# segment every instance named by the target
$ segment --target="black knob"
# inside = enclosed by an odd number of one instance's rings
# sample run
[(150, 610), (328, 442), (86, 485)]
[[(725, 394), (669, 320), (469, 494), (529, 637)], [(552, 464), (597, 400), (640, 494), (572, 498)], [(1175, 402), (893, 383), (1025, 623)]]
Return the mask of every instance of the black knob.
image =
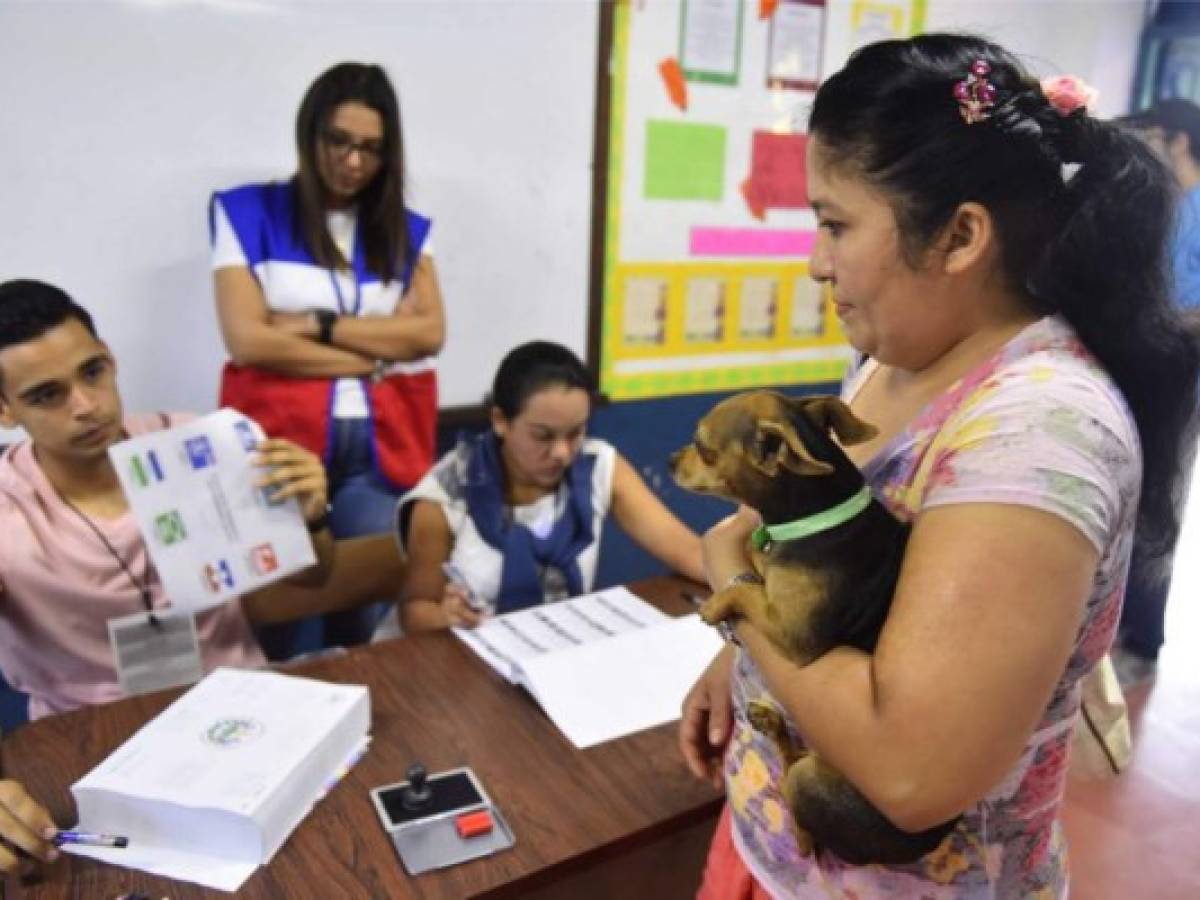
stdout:
[(413, 810), (418, 809), (428, 804), (432, 797), (432, 790), (427, 781), (427, 772), (424, 766), (419, 763), (413, 763), (406, 772), (408, 783), (401, 795), (402, 804), (406, 809)]

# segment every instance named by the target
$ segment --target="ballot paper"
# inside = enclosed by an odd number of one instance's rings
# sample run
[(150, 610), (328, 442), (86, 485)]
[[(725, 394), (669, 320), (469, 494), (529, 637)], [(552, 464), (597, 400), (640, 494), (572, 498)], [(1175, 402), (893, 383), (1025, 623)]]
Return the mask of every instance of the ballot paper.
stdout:
[(80, 830), (127, 836), (128, 848), (116, 849), (66, 845), (65, 851), (229, 891), (237, 889), (259, 865), (267, 863), (316, 802), (362, 751), (370, 724), (369, 696), (366, 687), (329, 683), (271, 672), (217, 668), (71, 787), (79, 813)]
[(547, 604), (488, 618), (475, 629), (457, 628), (455, 634), (506, 679), (527, 689), (571, 742), (580, 749), (677, 719), (686, 693), (722, 646), (719, 635), (695, 615), (671, 618), (623, 588), (614, 588), (556, 603)]
[(224, 409), (179, 426), (146, 434), (113, 445), (108, 451), (164, 587), (175, 609), (202, 610), (279, 580), (316, 562), (312, 544), (296, 499), (273, 503), (266, 490), (254, 486), (265, 470), (252, 464), (253, 449), (264, 436), (256, 423), (233, 410)]

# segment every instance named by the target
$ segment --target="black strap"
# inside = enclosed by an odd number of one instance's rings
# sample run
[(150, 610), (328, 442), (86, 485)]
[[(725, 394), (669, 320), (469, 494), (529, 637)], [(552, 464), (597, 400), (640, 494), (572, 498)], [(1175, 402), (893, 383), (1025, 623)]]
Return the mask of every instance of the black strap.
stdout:
[(149, 584), (150, 561), (147, 553), (146, 570), (143, 579), (139, 581), (129, 566), (116, 549), (91, 518), (86, 515), (80, 510), (67, 498), (63, 495), (62, 500), (92, 531), (131, 581), (138, 592), (148, 615), (148, 621), (156, 628), (161, 627), (161, 623), (155, 614), (151, 599)]

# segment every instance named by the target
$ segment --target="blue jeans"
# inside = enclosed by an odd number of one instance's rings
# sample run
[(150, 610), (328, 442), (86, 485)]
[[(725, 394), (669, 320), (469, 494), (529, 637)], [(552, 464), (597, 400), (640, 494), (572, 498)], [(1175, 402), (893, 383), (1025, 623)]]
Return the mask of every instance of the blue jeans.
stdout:
[[(364, 418), (332, 419), (332, 454), (327, 466), (331, 501), (331, 530), (334, 537), (340, 539), (392, 531), (397, 502), (402, 492), (396, 490), (377, 473), (373, 462), (369, 420)], [(258, 637), (269, 659), (278, 660), (323, 647), (356, 645), (368, 642), (376, 626), (387, 610), (388, 601), (384, 600), (354, 609), (317, 618), (268, 626), (259, 630)]]
[(1124, 602), (1120, 618), (1120, 634), (1116, 643), (1124, 649), (1143, 659), (1156, 660), (1165, 641), (1165, 610), (1172, 580), (1170, 566), (1173, 560), (1167, 561), (1165, 572), (1151, 572), (1154, 566), (1146, 564), (1135, 556), (1129, 572)]
[[(1117, 645), (1143, 659), (1156, 661), (1166, 639), (1165, 630), (1166, 607), (1171, 585), (1176, 547), (1165, 560), (1147, 564), (1135, 551), (1129, 571), (1125, 596), (1120, 618)], [(1195, 461), (1196, 449), (1190, 449), (1182, 464), (1185, 475), (1180, 490), (1181, 501), (1176, 510), (1181, 522), (1191, 491), (1191, 484), (1197, 467)]]

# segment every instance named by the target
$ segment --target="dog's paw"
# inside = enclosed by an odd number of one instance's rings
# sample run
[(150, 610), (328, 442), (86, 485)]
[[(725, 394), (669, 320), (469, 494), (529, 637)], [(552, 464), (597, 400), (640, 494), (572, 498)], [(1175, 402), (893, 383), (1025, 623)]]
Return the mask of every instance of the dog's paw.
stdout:
[(700, 606), (698, 613), (704, 622), (711, 626), (715, 626), (729, 617), (731, 611), (728, 603), (718, 599), (719, 595), (715, 595)]
[(810, 833), (796, 824), (793, 819), (794, 833), (797, 845), (802, 855), (810, 857), (814, 855), (815, 849), (815, 845)]
[(778, 710), (768, 704), (752, 701), (747, 706), (746, 718), (755, 730), (773, 739), (778, 740), (786, 734), (786, 728), (782, 717)]

